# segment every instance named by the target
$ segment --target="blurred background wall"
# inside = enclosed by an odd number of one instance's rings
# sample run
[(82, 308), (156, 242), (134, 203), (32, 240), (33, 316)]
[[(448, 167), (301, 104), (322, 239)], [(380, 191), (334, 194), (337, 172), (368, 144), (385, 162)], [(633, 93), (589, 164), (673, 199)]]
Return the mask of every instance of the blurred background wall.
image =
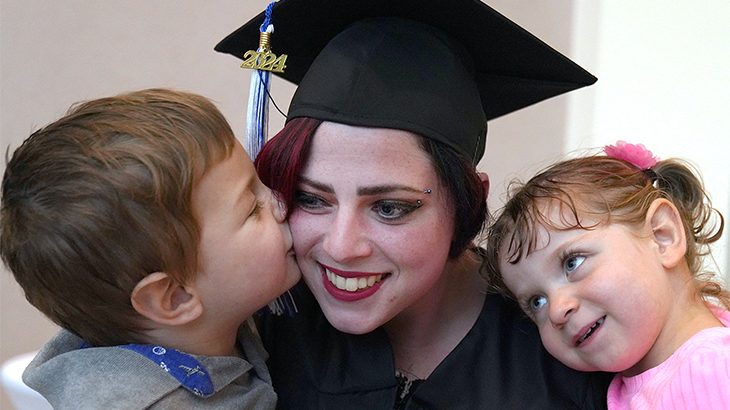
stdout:
[[(536, 105), (489, 123), (487, 154), (480, 166), (492, 179), (490, 206), (494, 210), (502, 203), (505, 180), (528, 177), (547, 164), (577, 150), (602, 146), (620, 139), (643, 144), (663, 158), (679, 155), (699, 165), (715, 205), (729, 216), (730, 176), (728, 156), (730, 141), (730, 39), (730, 4), (725, 0), (707, 0), (700, 2), (646, 0), (641, 2), (622, 0), (487, 0), (489, 4), (599, 77), (598, 84)], [(213, 52), (214, 44), (267, 6), (269, 0), (157, 0), (97, 1), (85, 0), (0, 0), (0, 147), (13, 151), (31, 132), (61, 116), (72, 103), (140, 88), (162, 86), (197, 92), (214, 99), (240, 137), (244, 133), (249, 74), (240, 68), (238, 59)], [(29, 306), (9, 272), (0, 268), (0, 362), (24, 352), (36, 350), (58, 329)], [(294, 86), (275, 79), (273, 97), (281, 108), (287, 107)], [(713, 249), (718, 268), (727, 273), (726, 239)], [(281, 128), (284, 120), (272, 110), (271, 135)], [(4, 392), (0, 391), (0, 409), (11, 409)]]

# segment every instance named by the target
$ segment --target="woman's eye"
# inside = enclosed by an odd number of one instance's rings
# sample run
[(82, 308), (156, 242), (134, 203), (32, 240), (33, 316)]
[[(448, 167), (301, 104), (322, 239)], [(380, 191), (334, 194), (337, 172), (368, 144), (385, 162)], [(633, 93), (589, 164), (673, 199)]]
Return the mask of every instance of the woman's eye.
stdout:
[(585, 260), (585, 256), (573, 255), (566, 258), (564, 263), (564, 267), (567, 273), (569, 274), (575, 271)]
[(327, 206), (327, 204), (321, 197), (311, 194), (299, 191), (295, 193), (294, 200), (294, 204), (298, 207), (307, 210), (315, 210)]
[(541, 308), (547, 303), (547, 299), (543, 296), (533, 296), (529, 301), (529, 307), (532, 312), (536, 312)]
[(389, 222), (397, 221), (403, 218), (420, 207), (420, 205), (399, 201), (380, 201), (375, 204), (373, 208), (379, 217)]

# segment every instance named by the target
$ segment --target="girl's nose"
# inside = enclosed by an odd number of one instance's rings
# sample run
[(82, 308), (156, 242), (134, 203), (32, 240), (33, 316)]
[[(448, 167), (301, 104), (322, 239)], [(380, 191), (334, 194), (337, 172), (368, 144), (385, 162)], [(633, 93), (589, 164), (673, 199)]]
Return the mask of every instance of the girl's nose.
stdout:
[(324, 251), (336, 262), (344, 263), (351, 260), (366, 257), (371, 254), (372, 248), (364, 226), (364, 222), (360, 220), (356, 214), (340, 209), (334, 216), (328, 230), (325, 235), (322, 246)]
[(549, 314), (551, 322), (554, 328), (561, 329), (569, 321), (571, 316), (576, 312), (579, 306), (579, 300), (564, 290), (560, 290), (549, 298)]

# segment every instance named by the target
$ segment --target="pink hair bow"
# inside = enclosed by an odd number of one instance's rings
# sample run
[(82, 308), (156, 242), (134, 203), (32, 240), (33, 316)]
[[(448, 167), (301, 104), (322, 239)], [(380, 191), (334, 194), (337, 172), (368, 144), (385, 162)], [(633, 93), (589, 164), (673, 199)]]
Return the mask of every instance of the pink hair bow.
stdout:
[(603, 148), (606, 155), (615, 158), (624, 160), (633, 164), (643, 170), (649, 169), (656, 165), (660, 158), (654, 156), (643, 144), (633, 144), (618, 140), (615, 145), (608, 145)]

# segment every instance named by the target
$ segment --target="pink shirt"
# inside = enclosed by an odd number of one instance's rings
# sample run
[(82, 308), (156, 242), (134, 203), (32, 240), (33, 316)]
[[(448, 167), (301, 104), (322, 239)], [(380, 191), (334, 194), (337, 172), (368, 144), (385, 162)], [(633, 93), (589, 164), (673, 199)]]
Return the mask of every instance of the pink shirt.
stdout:
[(666, 361), (655, 367), (633, 377), (616, 376), (609, 387), (607, 401), (609, 410), (618, 410), (631, 409), (635, 410), (710, 409), (730, 409), (730, 312), (718, 309), (713, 310), (725, 327), (716, 327), (702, 330), (685, 343)]

